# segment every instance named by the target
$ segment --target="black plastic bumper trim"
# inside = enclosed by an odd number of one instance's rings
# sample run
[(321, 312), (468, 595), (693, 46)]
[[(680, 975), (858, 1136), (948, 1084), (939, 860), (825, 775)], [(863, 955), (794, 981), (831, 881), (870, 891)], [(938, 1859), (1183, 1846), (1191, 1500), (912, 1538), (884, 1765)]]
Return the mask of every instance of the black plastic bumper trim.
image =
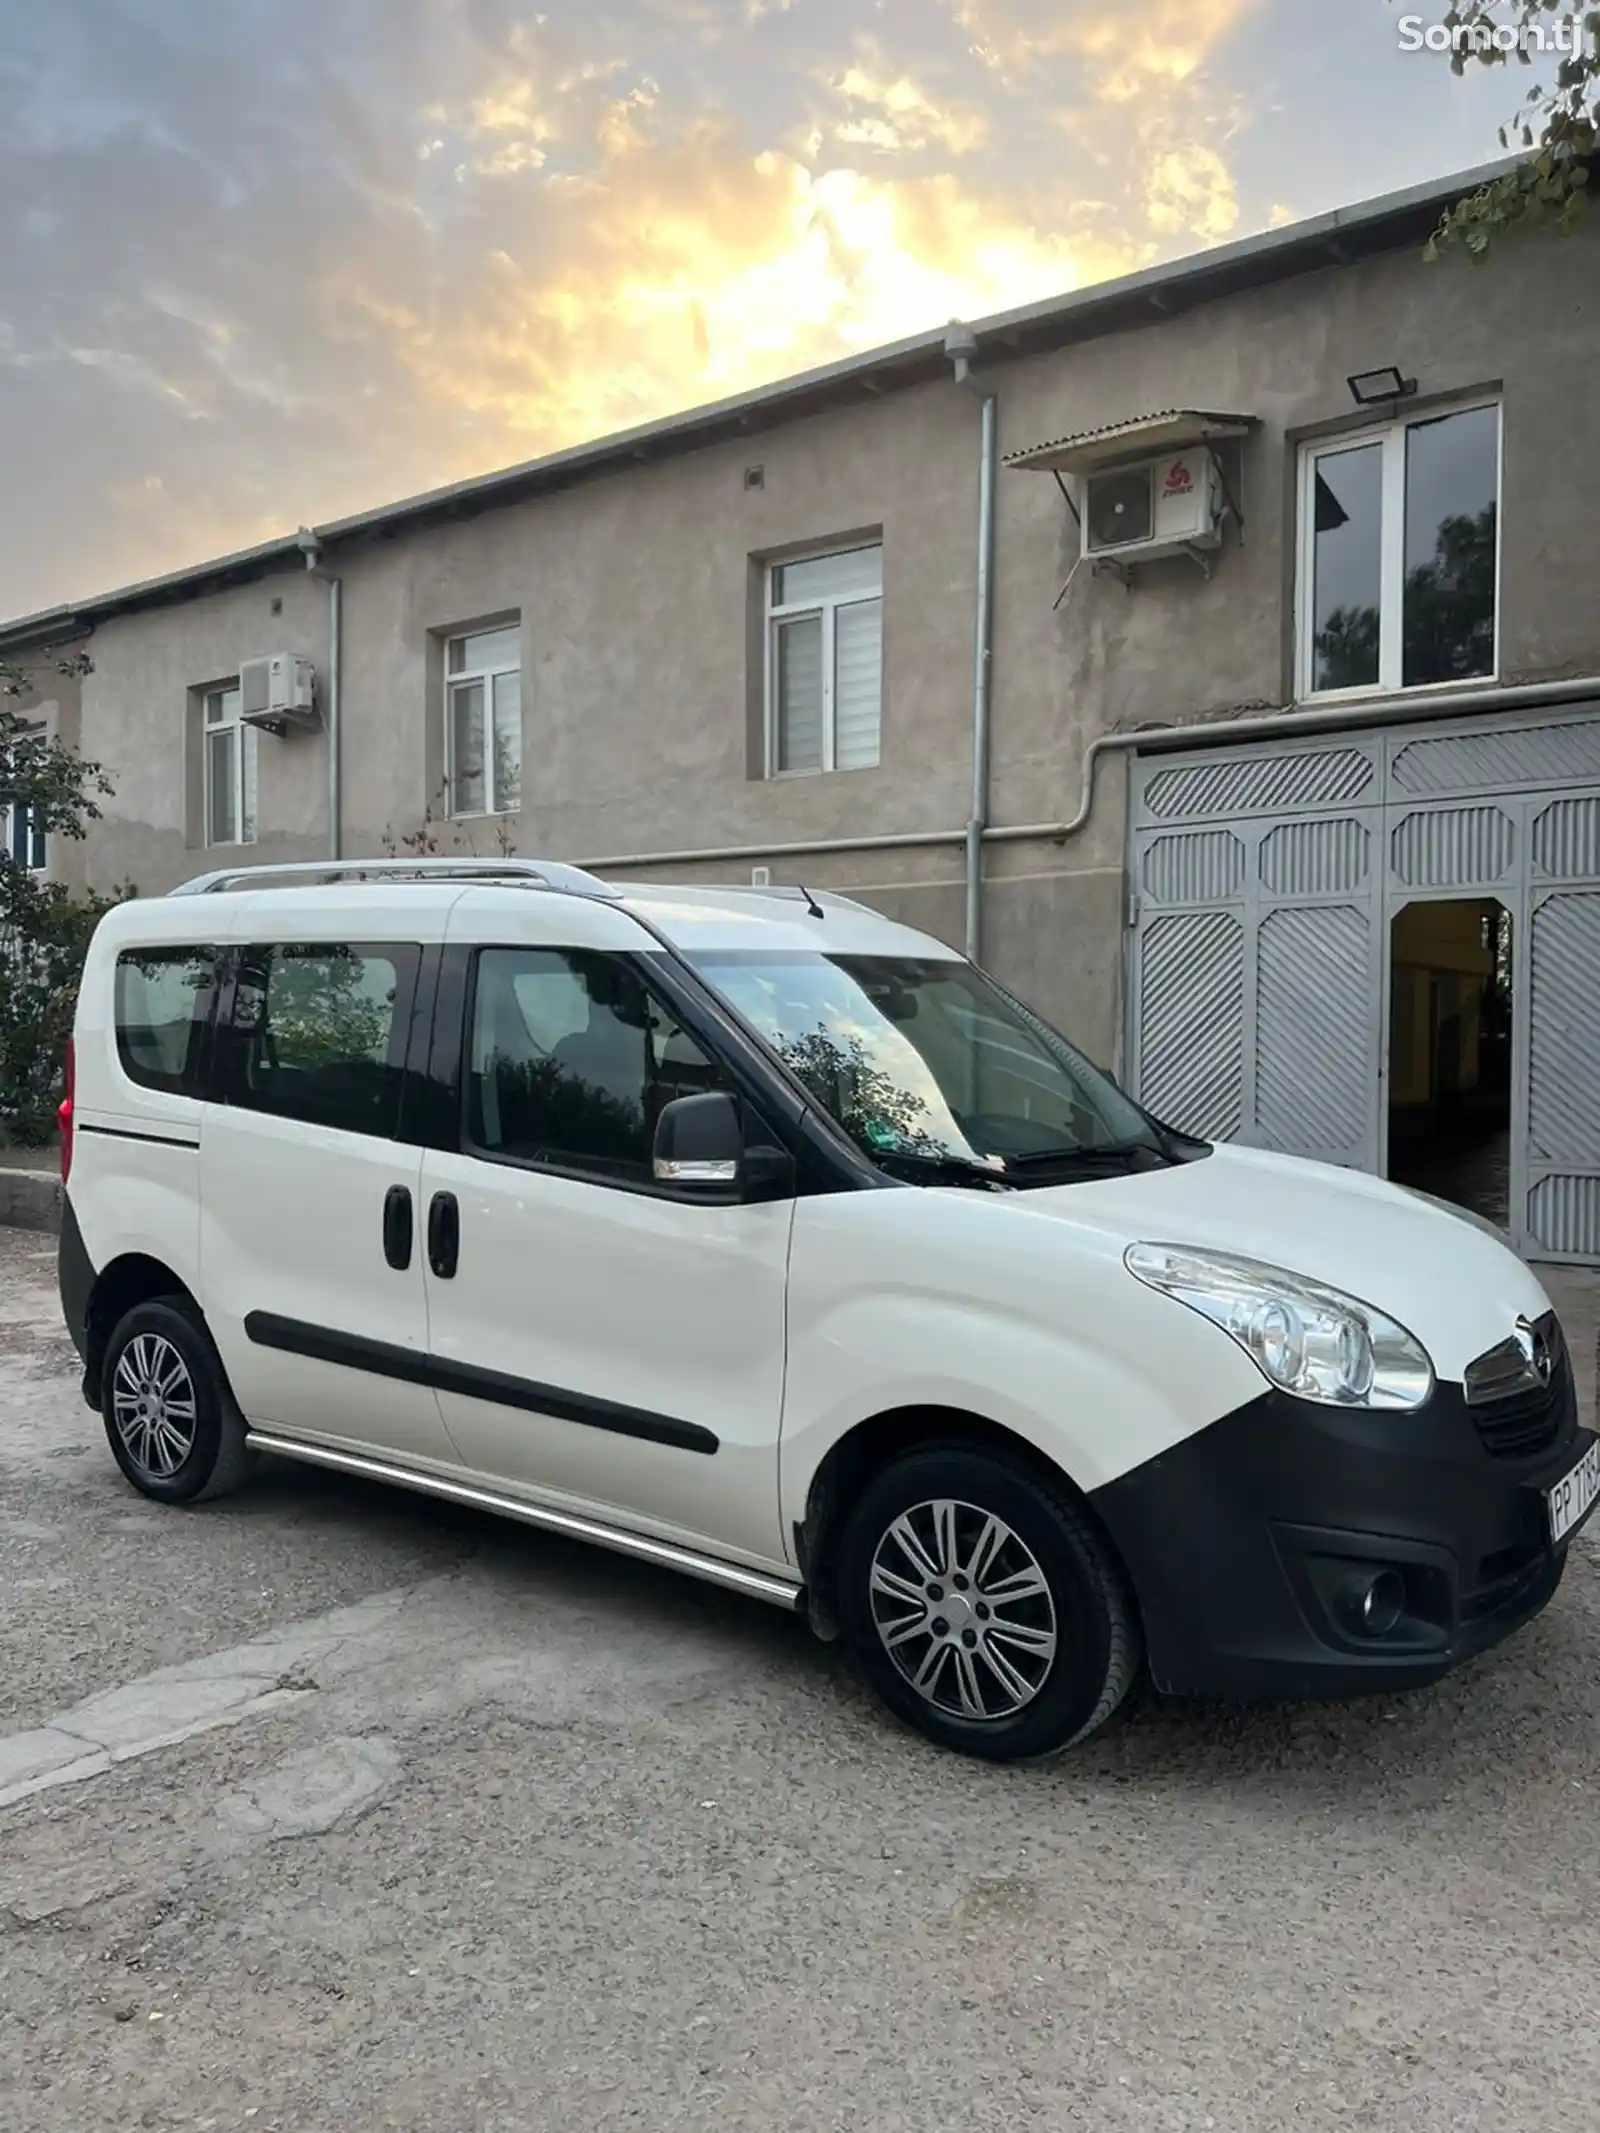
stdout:
[(245, 1317), (243, 1330), (254, 1344), (382, 1376), (705, 1455), (713, 1455), (721, 1448), (715, 1434), (699, 1425), (476, 1366), (256, 1310)]
[(64, 1191), (58, 1246), (58, 1285), (64, 1321), (80, 1359), (87, 1364), (89, 1350), (88, 1329), (89, 1308), (96, 1272), (87, 1252), (70, 1194)]
[[(1332, 1408), (1269, 1392), (1092, 1494), (1091, 1500), (1122, 1556), (1139, 1598), (1152, 1678), (1168, 1693), (1245, 1700), (1334, 1698), (1427, 1684), (1501, 1640), (1541, 1610), (1561, 1583), (1570, 1537), (1550, 1541), (1545, 1492), (1576, 1464), (1594, 1437), (1579, 1425), (1569, 1363), (1554, 1391), (1552, 1440), (1536, 1454), (1517, 1461), (1491, 1455), (1479, 1437), (1459, 1386), (1442, 1384), (1415, 1415)], [(1386, 1635), (1366, 1635), (1348, 1607), (1352, 1581), (1388, 1567), (1400, 1573), (1407, 1595), (1402, 1617)]]

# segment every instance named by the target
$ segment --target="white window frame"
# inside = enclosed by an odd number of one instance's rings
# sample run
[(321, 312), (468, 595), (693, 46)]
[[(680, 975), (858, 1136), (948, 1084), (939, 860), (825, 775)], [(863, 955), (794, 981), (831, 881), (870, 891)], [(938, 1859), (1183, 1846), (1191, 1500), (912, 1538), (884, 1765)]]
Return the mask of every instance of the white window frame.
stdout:
[[(1503, 539), (1504, 401), (1492, 395), (1420, 411), (1389, 422), (1308, 440), (1301, 444), (1297, 502), (1297, 580), (1295, 610), (1295, 700), (1319, 705), (1382, 695), (1401, 695), (1486, 687), (1499, 680)], [(1406, 438), (1411, 428), (1488, 408), (1497, 415), (1495, 470), (1496, 530), (1494, 601), (1494, 649), (1488, 673), (1451, 682), (1403, 683), (1403, 609), (1405, 570)], [(1374, 444), (1382, 445), (1381, 487), (1379, 668), (1376, 681), (1336, 690), (1314, 688), (1315, 482), (1320, 459)]]
[[(521, 806), (519, 762), (519, 794), (514, 806), (503, 807), (497, 785), (497, 762), (494, 744), (494, 679), (513, 673), (519, 678), (519, 737), (522, 733), (522, 694), (521, 619), (518, 615), (497, 623), (486, 623), (449, 632), (444, 645), (444, 749), (447, 809), (451, 819), (470, 820), (519, 813)], [(482, 686), (484, 729), (484, 785), (486, 805), (481, 808), (459, 808), (456, 803), (454, 696), (459, 688), (475, 683)], [(517, 659), (453, 670), (450, 663), (452, 648), (458, 643), (512, 629), (517, 633), (518, 649)]]
[[(765, 573), (764, 699), (765, 713), (765, 774), (768, 779), (783, 780), (835, 773), (836, 767), (835, 678), (835, 634), (838, 610), (884, 600), (882, 561), (878, 591), (873, 594), (849, 593), (781, 604), (774, 601), (775, 574), (799, 564), (868, 551), (884, 552), (882, 537), (872, 540), (822, 544), (768, 563)], [(818, 769), (780, 769), (775, 655), (780, 624), (817, 616), (822, 619), (822, 762)], [(880, 670), (879, 699), (879, 731), (880, 765), (884, 689)]]
[[(19, 860), (14, 849), (14, 841), (20, 816), (27, 825), (24, 831), (25, 847), (30, 853), (34, 839), (31, 821), (33, 808), (14, 806), (0, 807), (0, 835), (6, 855), (30, 873), (41, 878), (48, 874), (52, 855), (53, 839), (47, 831), (43, 837), (43, 857), (36, 861), (30, 856)], [(25, 746), (45, 739), (45, 727), (36, 725), (18, 736), (19, 744)]]
[[(228, 848), (256, 843), (257, 825), (252, 821), (249, 835), (245, 835), (247, 782), (259, 793), (256, 729), (244, 723), (237, 707), (231, 715), (214, 716), (214, 708), (231, 694), (242, 704), (238, 677), (209, 686), (201, 692), (201, 740), (204, 842), (207, 848)], [(211, 739), (214, 734), (236, 728), (237, 740), (233, 752), (233, 820), (237, 835), (224, 839), (216, 837), (212, 811)]]

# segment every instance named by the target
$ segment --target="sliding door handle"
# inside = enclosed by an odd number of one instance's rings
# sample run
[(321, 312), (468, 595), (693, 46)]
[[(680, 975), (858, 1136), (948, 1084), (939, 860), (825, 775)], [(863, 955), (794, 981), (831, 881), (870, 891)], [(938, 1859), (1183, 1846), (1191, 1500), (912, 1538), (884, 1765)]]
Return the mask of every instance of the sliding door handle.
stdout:
[(453, 1192), (442, 1191), (435, 1193), (430, 1203), (428, 1218), (428, 1257), (430, 1268), (438, 1279), (451, 1279), (456, 1274), (459, 1254), (460, 1226), (458, 1202)]
[(383, 1249), (387, 1263), (394, 1270), (403, 1271), (409, 1268), (412, 1259), (414, 1222), (412, 1196), (408, 1187), (393, 1184), (385, 1195), (382, 1222)]

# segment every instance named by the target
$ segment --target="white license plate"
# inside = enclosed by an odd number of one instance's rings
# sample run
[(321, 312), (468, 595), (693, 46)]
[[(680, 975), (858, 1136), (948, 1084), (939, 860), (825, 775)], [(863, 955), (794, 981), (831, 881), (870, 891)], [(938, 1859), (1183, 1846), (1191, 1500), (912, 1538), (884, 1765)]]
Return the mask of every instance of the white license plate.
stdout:
[(1592, 1445), (1575, 1467), (1547, 1492), (1552, 1544), (1561, 1541), (1583, 1518), (1600, 1495), (1600, 1441)]

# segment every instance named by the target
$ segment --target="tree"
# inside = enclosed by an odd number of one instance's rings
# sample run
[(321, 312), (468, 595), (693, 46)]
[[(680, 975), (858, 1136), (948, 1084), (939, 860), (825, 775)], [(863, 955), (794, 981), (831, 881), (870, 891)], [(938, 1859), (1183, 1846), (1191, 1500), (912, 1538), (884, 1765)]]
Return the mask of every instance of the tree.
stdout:
[(1492, 502), (1476, 515), (1458, 514), (1445, 517), (1437, 527), (1435, 555), (1408, 571), (1404, 593), (1403, 678), (1404, 684), (1444, 683), (1488, 674), (1493, 666), (1497, 545), (1497, 509)]
[(1315, 635), (1316, 687), (1320, 690), (1335, 690), (1374, 685), (1378, 676), (1380, 620), (1378, 608), (1370, 606), (1341, 606), (1333, 609)]
[(1486, 257), (1495, 239), (1513, 232), (1551, 226), (1570, 234), (1583, 212), (1590, 160), (1600, 143), (1600, 10), (1573, 5), (1573, 0), (1455, 0), (1430, 28), (1447, 33), (1453, 71), (1462, 75), (1470, 65), (1506, 67), (1513, 59), (1540, 75), (1525, 97), (1519, 115), (1498, 130), (1502, 147), (1527, 152), (1516, 167), (1448, 209), (1428, 246), (1429, 258), (1457, 252), (1476, 263)]
[(851, 1033), (842, 1042), (820, 1024), (814, 1032), (780, 1041), (776, 1047), (784, 1062), (858, 1143), (877, 1155), (943, 1152), (945, 1144), (924, 1122), (930, 1116), (928, 1103), (873, 1063), (861, 1038)]
[[(0, 846), (0, 1132), (25, 1145), (44, 1145), (52, 1132), (66, 1044), (72, 1028), (79, 978), (89, 939), (102, 913), (121, 897), (75, 900), (58, 884), (43, 881), (27, 864), (30, 834), (81, 839), (101, 811), (97, 800), (112, 789), (100, 766), (46, 736), (13, 708), (15, 700), (34, 691), (37, 672), (0, 659), (0, 823), (10, 832)], [(76, 654), (49, 661), (60, 674), (73, 678), (90, 670), (87, 658)]]

